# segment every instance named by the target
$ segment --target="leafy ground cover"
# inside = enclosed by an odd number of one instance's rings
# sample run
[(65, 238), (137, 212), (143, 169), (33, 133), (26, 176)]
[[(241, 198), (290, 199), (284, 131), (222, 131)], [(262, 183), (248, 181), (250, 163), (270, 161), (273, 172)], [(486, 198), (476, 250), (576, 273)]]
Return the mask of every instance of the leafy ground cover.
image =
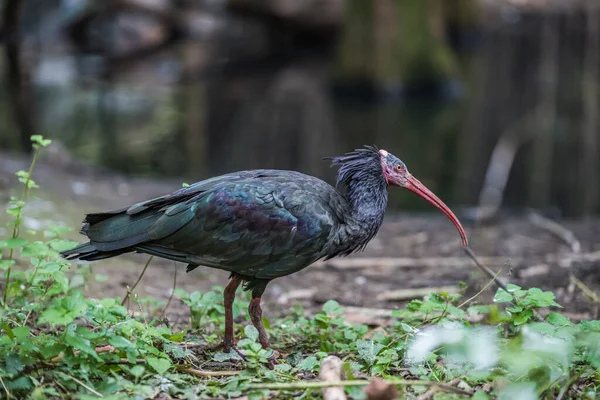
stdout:
[[(507, 292), (499, 288), (491, 304), (478, 304), (478, 296), (466, 299), (462, 294), (436, 293), (411, 301), (405, 308), (395, 311), (390, 325), (376, 327), (351, 323), (343, 318), (344, 308), (334, 300), (326, 302), (319, 313), (309, 314), (299, 306), (292, 307), (286, 317), (264, 322), (272, 341), (282, 357), (272, 370), (267, 364), (270, 353), (257, 343), (257, 331), (247, 323), (248, 294), (240, 292), (234, 308), (238, 346), (247, 356), (243, 361), (235, 352), (225, 354), (213, 349), (219, 342), (224, 321), (221, 286), (205, 292), (175, 289), (169, 301), (137, 297), (134, 284), (121, 298), (86, 298), (83, 293), (89, 282), (109, 279), (95, 274), (88, 263), (74, 265), (61, 259), (58, 253), (76, 244), (64, 238), (67, 229), (55, 226), (40, 232), (22, 228), (23, 208), (37, 186), (32, 178), (37, 156), (50, 141), (34, 135), (35, 155), (30, 170), (17, 173), (23, 188), (21, 195), (12, 198), (6, 211), (12, 217), (7, 237), (0, 240), (2, 255), (0, 266), (4, 277), (0, 301), (0, 396), (7, 398), (242, 398), (322, 398), (323, 386), (342, 386), (353, 399), (419, 398), (455, 399), (472, 397), (478, 399), (597, 398), (600, 387), (600, 321), (573, 321), (562, 315), (553, 293), (509, 284)], [(322, 362), (332, 354), (341, 360), (342, 382), (327, 382), (318, 379)], [(167, 316), (170, 301), (181, 301), (190, 308), (190, 322), (172, 327)], [(383, 380), (373, 382), (374, 375)]]

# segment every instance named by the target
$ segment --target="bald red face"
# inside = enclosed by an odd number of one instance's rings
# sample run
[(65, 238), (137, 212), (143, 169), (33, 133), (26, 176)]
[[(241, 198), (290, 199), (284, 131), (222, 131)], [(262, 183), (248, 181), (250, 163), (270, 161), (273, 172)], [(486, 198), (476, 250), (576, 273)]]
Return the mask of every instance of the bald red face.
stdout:
[(417, 179), (412, 176), (408, 171), (404, 163), (395, 156), (385, 150), (381, 149), (379, 152), (382, 171), (387, 184), (390, 186), (396, 186), (405, 188), (425, 199), (443, 212), (452, 222), (456, 227), (462, 240), (464, 246), (468, 245), (466, 234), (459, 220), (444, 202), (440, 199)]

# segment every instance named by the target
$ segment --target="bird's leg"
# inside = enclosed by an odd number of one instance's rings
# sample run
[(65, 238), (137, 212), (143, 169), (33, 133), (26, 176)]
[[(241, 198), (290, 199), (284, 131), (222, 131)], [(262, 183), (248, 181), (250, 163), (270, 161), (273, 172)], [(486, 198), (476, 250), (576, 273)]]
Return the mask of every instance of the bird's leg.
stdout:
[(266, 349), (270, 348), (270, 346), (266, 332), (263, 325), (262, 318), (262, 311), (260, 303), (263, 294), (269, 281), (267, 280), (257, 280), (253, 282), (252, 296), (252, 300), (250, 302), (248, 310), (253, 324), (258, 331), (259, 335), (259, 341), (263, 348)]
[(249, 308), (249, 313), (253, 324), (258, 331), (259, 335), (258, 339), (263, 348), (266, 349), (270, 348), (270, 346), (266, 332), (263, 325), (262, 318), (262, 310), (260, 305), (261, 297), (253, 297), (250, 303)]
[[(262, 320), (262, 309), (260, 305), (262, 292), (264, 291), (264, 286), (257, 296), (257, 291), (256, 287), (253, 291), (252, 296), (248, 310), (253, 324), (258, 331), (259, 335), (258, 339), (260, 343), (264, 349), (269, 349), (270, 345), (268, 339)], [(268, 365), (270, 369), (274, 369), (275, 360), (279, 357), (279, 353), (273, 349), (272, 355), (268, 358)]]
[(223, 343), (223, 351), (228, 354), (233, 346), (234, 348), (233, 325), (233, 315), (232, 306), (235, 298), (235, 294), (237, 289), (243, 280), (240, 276), (233, 274), (230, 281), (224, 290), (224, 297), (225, 319), (225, 333)]

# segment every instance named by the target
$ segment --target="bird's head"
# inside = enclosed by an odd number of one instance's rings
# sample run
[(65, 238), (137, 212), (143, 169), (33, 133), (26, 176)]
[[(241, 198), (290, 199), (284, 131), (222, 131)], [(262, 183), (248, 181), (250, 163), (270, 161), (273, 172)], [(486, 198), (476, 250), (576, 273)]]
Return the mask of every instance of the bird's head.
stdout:
[(379, 160), (384, 178), (388, 186), (396, 186), (405, 188), (425, 199), (443, 212), (452, 222), (456, 227), (462, 239), (463, 245), (468, 246), (466, 234), (460, 222), (448, 206), (416, 178), (411, 175), (408, 171), (405, 164), (398, 158), (384, 149), (378, 150)]

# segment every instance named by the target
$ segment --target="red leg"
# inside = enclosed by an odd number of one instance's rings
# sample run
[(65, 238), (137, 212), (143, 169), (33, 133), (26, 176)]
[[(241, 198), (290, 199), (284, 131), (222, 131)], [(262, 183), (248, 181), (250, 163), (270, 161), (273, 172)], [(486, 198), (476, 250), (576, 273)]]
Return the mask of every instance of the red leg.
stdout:
[(231, 279), (224, 291), (225, 322), (225, 333), (223, 343), (223, 351), (228, 354), (234, 345), (233, 326), (233, 317), (232, 306), (235, 298), (235, 294), (237, 289), (242, 282), (242, 278), (236, 275), (232, 275)]
[(259, 342), (261, 343), (262, 347), (266, 349), (271, 347), (270, 346), (267, 335), (263, 325), (262, 318), (262, 310), (260, 305), (261, 297), (256, 297), (251, 300), (249, 307), (249, 313), (253, 324), (259, 332)]

